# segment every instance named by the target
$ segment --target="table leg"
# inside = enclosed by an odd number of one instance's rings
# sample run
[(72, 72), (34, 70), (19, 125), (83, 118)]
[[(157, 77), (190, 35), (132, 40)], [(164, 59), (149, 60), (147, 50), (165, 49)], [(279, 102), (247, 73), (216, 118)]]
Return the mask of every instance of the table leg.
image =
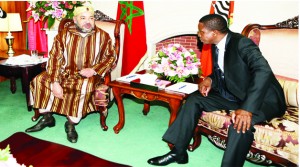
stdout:
[(10, 89), (13, 94), (16, 92), (16, 78), (14, 77), (10, 77)]
[(150, 101), (144, 100), (144, 103), (143, 114), (146, 115), (149, 113), (150, 109)]
[(124, 113), (124, 107), (122, 97), (120, 93), (120, 88), (113, 87), (112, 90), (117, 103), (119, 116), (119, 122), (114, 127), (114, 129), (113, 127), (115, 133), (118, 134), (123, 127), (124, 125), (125, 120)]
[(32, 107), (30, 105), (30, 101), (29, 86), (31, 78), (29, 75), (29, 67), (24, 67), (26, 68), (22, 68), (22, 89), (23, 91), (26, 95), (26, 102), (28, 111), (31, 111), (32, 109)]

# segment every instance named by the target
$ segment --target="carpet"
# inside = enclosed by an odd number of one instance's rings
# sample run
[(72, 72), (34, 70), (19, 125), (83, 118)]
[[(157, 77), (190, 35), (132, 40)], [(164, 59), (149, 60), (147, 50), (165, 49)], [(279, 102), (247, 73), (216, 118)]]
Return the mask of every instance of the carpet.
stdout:
[(0, 143), (0, 148), (3, 149), (9, 144), (10, 146), (11, 154), (16, 158), (18, 163), (26, 165), (26, 166), (33, 165), (33, 167), (59, 167), (69, 166), (76, 167), (91, 167), (95, 166), (100, 167), (100, 166), (109, 167), (125, 167), (128, 165), (124, 165), (105, 160), (90, 154), (73, 148), (43, 140), (35, 138), (25, 133), (21, 132), (17, 132), (1, 142)]
[[(91, 113), (86, 117), (76, 126), (76, 130), (79, 136), (77, 143), (71, 143), (67, 140), (64, 125), (67, 119), (63, 116), (55, 114), (56, 126), (51, 128), (46, 128), (40, 132), (28, 133), (32, 137), (64, 145), (72, 148), (77, 149), (109, 161), (125, 164), (135, 167), (154, 167), (147, 163), (147, 159), (164, 154), (170, 151), (168, 145), (161, 139), (168, 126), (168, 122), (170, 118), (170, 114), (166, 103), (159, 103), (155, 101), (151, 102), (150, 112), (145, 116), (142, 111), (143, 109), (143, 101), (132, 98), (124, 97), (123, 100), (125, 112), (125, 125), (119, 134), (115, 134), (113, 128), (119, 121), (117, 105), (113, 104), (109, 111), (106, 123), (109, 128), (106, 132), (102, 130), (99, 123), (99, 113)], [(24, 132), (24, 130), (36, 124), (36, 122), (32, 122), (31, 118), (34, 113), (27, 111), (26, 98), (21, 88), (21, 80), (17, 78), (17, 90), (15, 94), (10, 93), (10, 84), (9, 80), (0, 83), (0, 141), (4, 140), (17, 132)], [(193, 152), (188, 152), (189, 156), (189, 163), (184, 165), (175, 163), (168, 165), (168, 167), (199, 167), (203, 166), (216, 167), (220, 167), (224, 151), (214, 146), (207, 138), (203, 136), (201, 146)], [(266, 167), (246, 161), (243, 167)], [(31, 164), (24, 164), (28, 166)]]

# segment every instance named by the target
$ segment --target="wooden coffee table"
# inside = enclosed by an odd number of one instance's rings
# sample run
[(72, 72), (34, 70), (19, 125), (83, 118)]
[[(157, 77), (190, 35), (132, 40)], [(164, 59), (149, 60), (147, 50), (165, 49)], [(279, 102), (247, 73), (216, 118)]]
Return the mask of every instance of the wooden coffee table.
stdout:
[(122, 95), (127, 94), (131, 95), (139, 99), (143, 99), (144, 103), (143, 114), (147, 115), (150, 109), (150, 101), (154, 101), (157, 100), (165, 102), (169, 104), (170, 110), (170, 116), (169, 125), (174, 121), (177, 115), (179, 108), (183, 101), (187, 98), (188, 94), (172, 92), (171, 91), (159, 90), (158, 92), (147, 90), (144, 89), (131, 87), (129, 83), (125, 83), (121, 82), (114, 80), (116, 81), (113, 81), (108, 84), (112, 89), (115, 98), (118, 106), (119, 120), (119, 122), (114, 127), (114, 131), (117, 135), (124, 126), (125, 118), (125, 114), (124, 107), (122, 99)]

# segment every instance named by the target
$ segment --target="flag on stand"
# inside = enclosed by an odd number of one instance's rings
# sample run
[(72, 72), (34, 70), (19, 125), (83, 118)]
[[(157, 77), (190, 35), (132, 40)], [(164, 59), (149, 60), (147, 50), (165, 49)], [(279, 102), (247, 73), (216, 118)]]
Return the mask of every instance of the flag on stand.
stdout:
[(145, 55), (147, 50), (146, 39), (146, 34), (144, 14), (144, 10), (143, 1), (119, 1), (118, 4), (117, 19), (122, 20), (124, 20), (126, 25), (125, 28), (124, 40), (123, 53), (122, 69), (121, 74), (122, 76), (125, 75), (129, 74), (138, 64), (141, 58)]
[[(227, 21), (229, 27), (233, 22), (233, 17), (234, 1), (212, 1), (210, 10), (210, 14), (218, 14), (224, 17)], [(205, 77), (211, 74), (213, 66), (211, 44), (204, 44), (202, 50), (201, 57), (202, 75)]]

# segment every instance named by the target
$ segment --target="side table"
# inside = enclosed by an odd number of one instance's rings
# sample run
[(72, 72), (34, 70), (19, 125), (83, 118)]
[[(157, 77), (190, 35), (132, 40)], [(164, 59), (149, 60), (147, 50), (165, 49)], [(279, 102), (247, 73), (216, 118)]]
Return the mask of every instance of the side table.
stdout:
[(28, 112), (32, 110), (32, 108), (30, 104), (30, 99), (29, 88), (30, 82), (33, 78), (44, 70), (46, 65), (46, 62), (36, 64), (32, 65), (20, 66), (22, 65), (9, 65), (5, 64), (5, 60), (6, 62), (5, 58), (4, 60), (0, 60), (0, 75), (10, 79), (10, 88), (12, 93), (14, 94), (16, 91), (16, 80), (17, 78), (21, 78), (22, 88), (22, 92), (26, 94), (26, 99)]
[(125, 94), (129, 94), (139, 99), (143, 99), (144, 103), (143, 114), (147, 115), (150, 109), (150, 101), (159, 100), (159, 101), (163, 101), (169, 104), (170, 110), (170, 116), (169, 125), (176, 119), (179, 108), (181, 104), (188, 96), (188, 94), (172, 92), (163, 90), (160, 90), (157, 92), (146, 90), (144, 89), (131, 87), (129, 83), (125, 83), (114, 80), (107, 84), (112, 88), (112, 90), (117, 103), (119, 116), (119, 122), (114, 127), (114, 131), (117, 135), (124, 126), (125, 118), (124, 104), (123, 106), (122, 95)]

